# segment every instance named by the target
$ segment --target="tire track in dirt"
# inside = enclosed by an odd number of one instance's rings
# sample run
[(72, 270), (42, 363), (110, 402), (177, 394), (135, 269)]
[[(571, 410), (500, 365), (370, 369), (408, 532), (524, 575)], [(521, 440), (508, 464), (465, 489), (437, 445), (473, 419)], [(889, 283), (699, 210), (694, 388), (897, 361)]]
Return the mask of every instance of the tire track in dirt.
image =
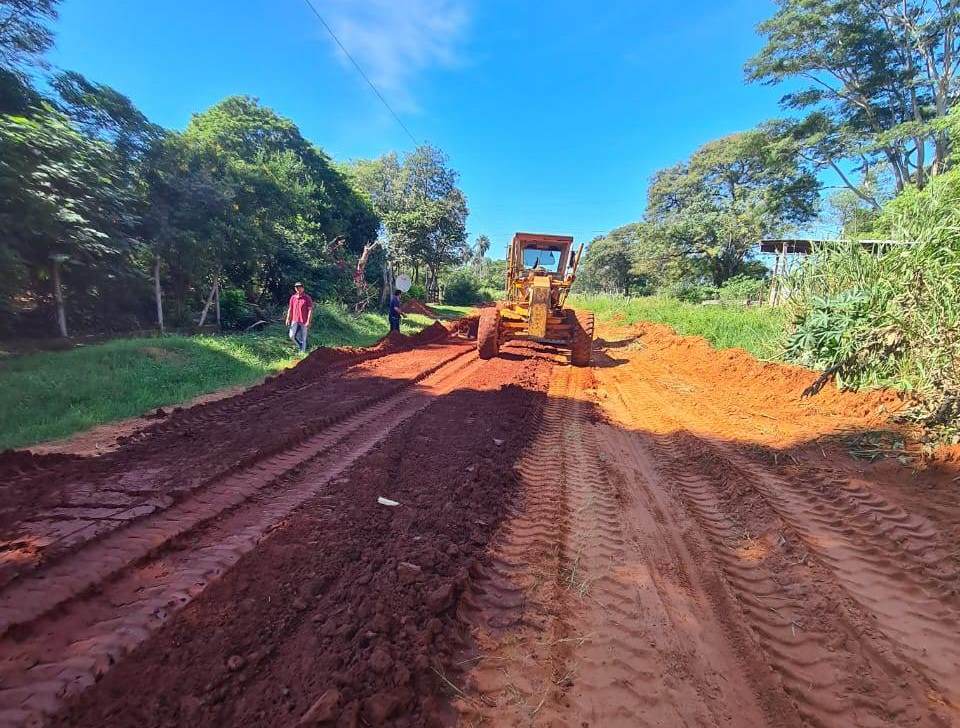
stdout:
[[(610, 453), (599, 446), (595, 410), (583, 397), (592, 380), (590, 371), (563, 367), (555, 371), (538, 437), (517, 466), (524, 492), (521, 507), (499, 535), (493, 552), (498, 568), (477, 577), (460, 607), (464, 617), (474, 626), (475, 652), (467, 661), (477, 663), (467, 680), (467, 698), (458, 704), (465, 725), (725, 725), (758, 726), (765, 721), (751, 692), (721, 674), (736, 667), (736, 659), (720, 637), (715, 621), (677, 605), (689, 599), (669, 598), (670, 590), (651, 563), (651, 543), (660, 541), (655, 510), (632, 509), (628, 522), (616, 473), (611, 470)], [(694, 624), (702, 631), (699, 654), (687, 633)]]
[[(723, 463), (723, 468), (742, 482), (750, 483), (784, 522), (793, 528), (813, 555), (833, 572), (842, 587), (885, 634), (893, 647), (920, 673), (928, 678), (935, 700), (950, 702), (956, 711), (960, 705), (960, 639), (960, 601), (956, 556), (928, 520), (908, 513), (843, 475), (779, 471), (745, 456), (741, 449), (710, 435), (697, 436)], [(694, 413), (680, 409), (687, 424), (718, 420), (709, 400)], [(635, 376), (624, 380), (636, 386)]]
[[(420, 381), (472, 351), (468, 345), (455, 345), (411, 378), (398, 381), (385, 391), (356, 404), (352, 404), (335, 415), (322, 418), (311, 428), (318, 433), (288, 444), (288, 450), (259, 459), (224, 478), (209, 480), (193, 490), (192, 497), (155, 514), (156, 506), (143, 502), (132, 505), (131, 510), (139, 512), (127, 522), (106, 518), (110, 527), (106, 532), (90, 530), (83, 539), (71, 539), (75, 534), (66, 534), (63, 546), (74, 545), (76, 549), (63, 554), (70, 557), (63, 561), (49, 560), (37, 565), (38, 574), (24, 575), (0, 592), (0, 637), (12, 628), (25, 625), (104, 579), (199, 524), (240, 503), (314, 457), (328, 450), (331, 444), (342, 438), (342, 431), (357, 431), (369, 418), (369, 410), (406, 393)], [(77, 567), (77, 553), (85, 550), (81, 568)], [(91, 529), (95, 526), (80, 526), (81, 531)]]
[[(464, 632), (454, 610), (476, 559), (485, 560), (484, 549), (519, 487), (511, 468), (534, 431), (533, 425), (545, 398), (549, 366), (504, 357), (472, 368), (458, 387), (403, 423), (323, 492), (290, 515), (245, 557), (53, 720), (55, 726), (137, 728), (298, 725), (394, 725), (402, 727), (449, 724), (450, 711), (445, 698), (451, 688), (442, 676), (460, 679), (451, 654), (462, 647)], [(317, 461), (297, 476), (307, 483), (323, 475), (327, 462)], [(393, 509), (376, 503), (378, 494), (396, 498), (401, 504)]]
[[(122, 449), (91, 458), (38, 457), (25, 450), (0, 456), (0, 587), (53, 562), (82, 545), (158, 511), (168, 508), (172, 503), (226, 477), (254, 467), (265, 459), (291, 449), (321, 430), (395, 393), (445, 355), (443, 346), (434, 345), (447, 337), (446, 329), (438, 324), (413, 337), (395, 336), (365, 350), (319, 349), (294, 367), (234, 397), (173, 412), (158, 423), (122, 440)], [(400, 353), (420, 344), (423, 361), (387, 355)], [(338, 381), (334, 398), (325, 382)], [(256, 422), (256, 427), (243, 427), (243, 422)]]
[[(693, 414), (672, 404), (670, 393), (654, 384), (656, 374), (638, 378), (635, 371), (622, 374), (614, 369), (604, 376), (619, 401), (621, 419), (628, 427), (649, 429), (637, 435), (651, 452), (664, 479), (678, 487), (689, 510), (699, 522), (755, 636), (804, 718), (816, 726), (946, 724), (951, 711), (924, 677), (928, 671), (914, 661), (914, 672), (860, 611), (864, 604), (843, 579), (869, 568), (871, 584), (879, 574), (882, 582), (896, 577), (898, 568), (909, 574), (910, 564), (885, 563), (891, 554), (874, 544), (872, 551), (850, 543), (843, 534), (849, 521), (819, 518), (813, 510), (802, 507), (811, 492), (808, 487), (778, 481), (773, 474), (750, 462), (725, 442), (685, 431), (709, 405)], [(938, 612), (903, 588), (883, 590), (881, 599), (925, 624)], [(855, 599), (851, 602), (835, 595), (828, 586), (839, 581)], [(858, 558), (858, 554), (877, 554), (879, 559)], [(846, 575), (837, 565), (846, 558)], [(949, 646), (941, 660), (951, 660)], [(905, 596), (906, 608), (898, 607)]]
[(0, 726), (22, 725), (42, 715), (55, 712), (66, 698), (90, 686), (122, 657), (252, 548), (272, 526), (321, 490), (405, 420), (474, 375), (479, 365), (470, 345), (454, 345), (441, 364), (429, 368), (398, 393), (360, 411), (303, 443), (297, 450), (262, 461), (251, 472), (235, 475), (168, 510), (157, 519), (148, 519), (116, 534), (117, 545), (107, 538), (45, 572), (40, 584), (55, 578), (61, 570), (74, 591), (69, 595), (54, 587), (30, 603), (21, 602), (15, 588), (0, 595), (25, 615), (14, 634), (0, 643)]

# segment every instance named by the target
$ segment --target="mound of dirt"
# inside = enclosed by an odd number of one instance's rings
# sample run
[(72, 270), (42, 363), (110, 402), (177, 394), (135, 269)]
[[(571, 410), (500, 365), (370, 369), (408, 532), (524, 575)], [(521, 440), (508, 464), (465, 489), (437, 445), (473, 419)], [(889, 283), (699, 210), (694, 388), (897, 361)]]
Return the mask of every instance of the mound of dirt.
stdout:
[(406, 335), (396, 331), (392, 331), (369, 350), (379, 353), (405, 351), (429, 344), (438, 343), (448, 337), (450, 333), (444, 325), (435, 321), (432, 325), (413, 335)]
[[(406, 374), (419, 372), (420, 362), (416, 358), (398, 364), (403, 373), (384, 363), (388, 354), (407, 352), (448, 338), (448, 331), (438, 322), (414, 336), (395, 335), (373, 347), (361, 349), (317, 349), (301, 362), (232, 397), (185, 408), (174, 407), (167, 416), (117, 438), (118, 448), (95, 457), (68, 457), (17, 451), (1, 456), (0, 471), (0, 540), (13, 537), (7, 528), (49, 510), (84, 501), (75, 492), (101, 492), (119, 505), (148, 490), (159, 493), (164, 505), (214, 478), (218, 478), (301, 441), (333, 419), (396, 388)], [(344, 382), (335, 374), (351, 366), (363, 368)], [(378, 375), (384, 365), (391, 372), (387, 377)]]
[(404, 313), (413, 314), (417, 314), (433, 318), (437, 318), (438, 314), (424, 303), (416, 299), (410, 299), (402, 304), (401, 309)]
[(479, 316), (473, 315), (463, 317), (455, 320), (449, 324), (449, 330), (451, 334), (457, 334), (465, 336), (468, 338), (476, 338), (479, 324)]
[[(741, 349), (716, 350), (704, 337), (680, 336), (669, 326), (650, 323), (640, 323), (631, 328), (644, 350), (641, 358), (648, 356), (669, 361), (671, 367), (684, 372), (695, 372), (705, 389), (730, 387), (731, 383), (742, 382), (744, 386), (737, 390), (738, 397), (754, 401), (760, 406), (768, 405), (771, 400), (788, 403), (793, 407), (800, 401), (805, 390), (816, 382), (821, 374), (799, 366), (781, 363), (761, 362), (751, 354)], [(840, 390), (830, 382), (816, 395), (803, 401), (811, 408), (861, 418), (877, 423), (889, 419), (889, 415), (903, 408), (906, 404), (901, 396), (891, 390), (876, 390), (856, 392)]]

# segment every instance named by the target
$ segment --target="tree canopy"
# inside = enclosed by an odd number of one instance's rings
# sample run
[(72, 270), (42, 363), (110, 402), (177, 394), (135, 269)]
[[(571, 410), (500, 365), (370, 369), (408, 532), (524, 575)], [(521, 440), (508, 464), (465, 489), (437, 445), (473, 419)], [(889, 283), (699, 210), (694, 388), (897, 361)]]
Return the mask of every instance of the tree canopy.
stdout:
[(769, 85), (787, 81), (802, 82), (802, 88), (784, 95), (782, 103), (788, 110), (810, 112), (806, 118), (791, 122), (793, 136), (805, 146), (809, 157), (822, 166), (832, 168), (846, 184), (877, 209), (881, 203), (850, 175), (850, 170), (864, 176), (878, 168), (890, 175), (897, 193), (910, 183), (922, 187), (929, 178), (943, 172), (949, 163), (949, 138), (940, 123), (958, 99), (957, 73), (960, 59), (960, 8), (956, 3), (939, 0), (778, 0), (775, 16), (761, 23), (758, 30), (766, 39), (766, 46), (746, 64), (747, 78)]
[(458, 173), (450, 167), (447, 157), (437, 148), (423, 144), (401, 158), (393, 152), (375, 160), (359, 161), (350, 166), (349, 171), (356, 185), (368, 198), (383, 222), (383, 246), (391, 266), (412, 268), (417, 279), (422, 269), (425, 273), (425, 287), (432, 296), (437, 295), (441, 270), (444, 266), (465, 262), (470, 255), (466, 231), (468, 208), (466, 198), (458, 184)]

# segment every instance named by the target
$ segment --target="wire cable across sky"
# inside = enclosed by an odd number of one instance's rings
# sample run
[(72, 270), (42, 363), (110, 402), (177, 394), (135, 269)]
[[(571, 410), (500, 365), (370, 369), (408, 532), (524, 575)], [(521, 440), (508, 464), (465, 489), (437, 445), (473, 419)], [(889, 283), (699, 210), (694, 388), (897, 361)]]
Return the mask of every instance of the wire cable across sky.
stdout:
[(304, 1), (321, 23), (333, 39), (336, 44), (351, 62), (358, 72), (366, 82), (377, 97), (409, 137), (416, 147), (419, 143), (418, 141), (399, 116), (390, 105), (360, 65), (349, 52), (317, 9), (311, 0), (304, 0)]

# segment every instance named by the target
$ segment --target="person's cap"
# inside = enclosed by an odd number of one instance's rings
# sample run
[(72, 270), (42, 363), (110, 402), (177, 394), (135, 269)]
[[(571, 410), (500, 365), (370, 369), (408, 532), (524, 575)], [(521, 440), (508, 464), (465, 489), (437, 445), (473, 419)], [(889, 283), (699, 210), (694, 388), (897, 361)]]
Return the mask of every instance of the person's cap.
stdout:
[(304, 287), (303, 283), (298, 281), (294, 283), (294, 287)]

